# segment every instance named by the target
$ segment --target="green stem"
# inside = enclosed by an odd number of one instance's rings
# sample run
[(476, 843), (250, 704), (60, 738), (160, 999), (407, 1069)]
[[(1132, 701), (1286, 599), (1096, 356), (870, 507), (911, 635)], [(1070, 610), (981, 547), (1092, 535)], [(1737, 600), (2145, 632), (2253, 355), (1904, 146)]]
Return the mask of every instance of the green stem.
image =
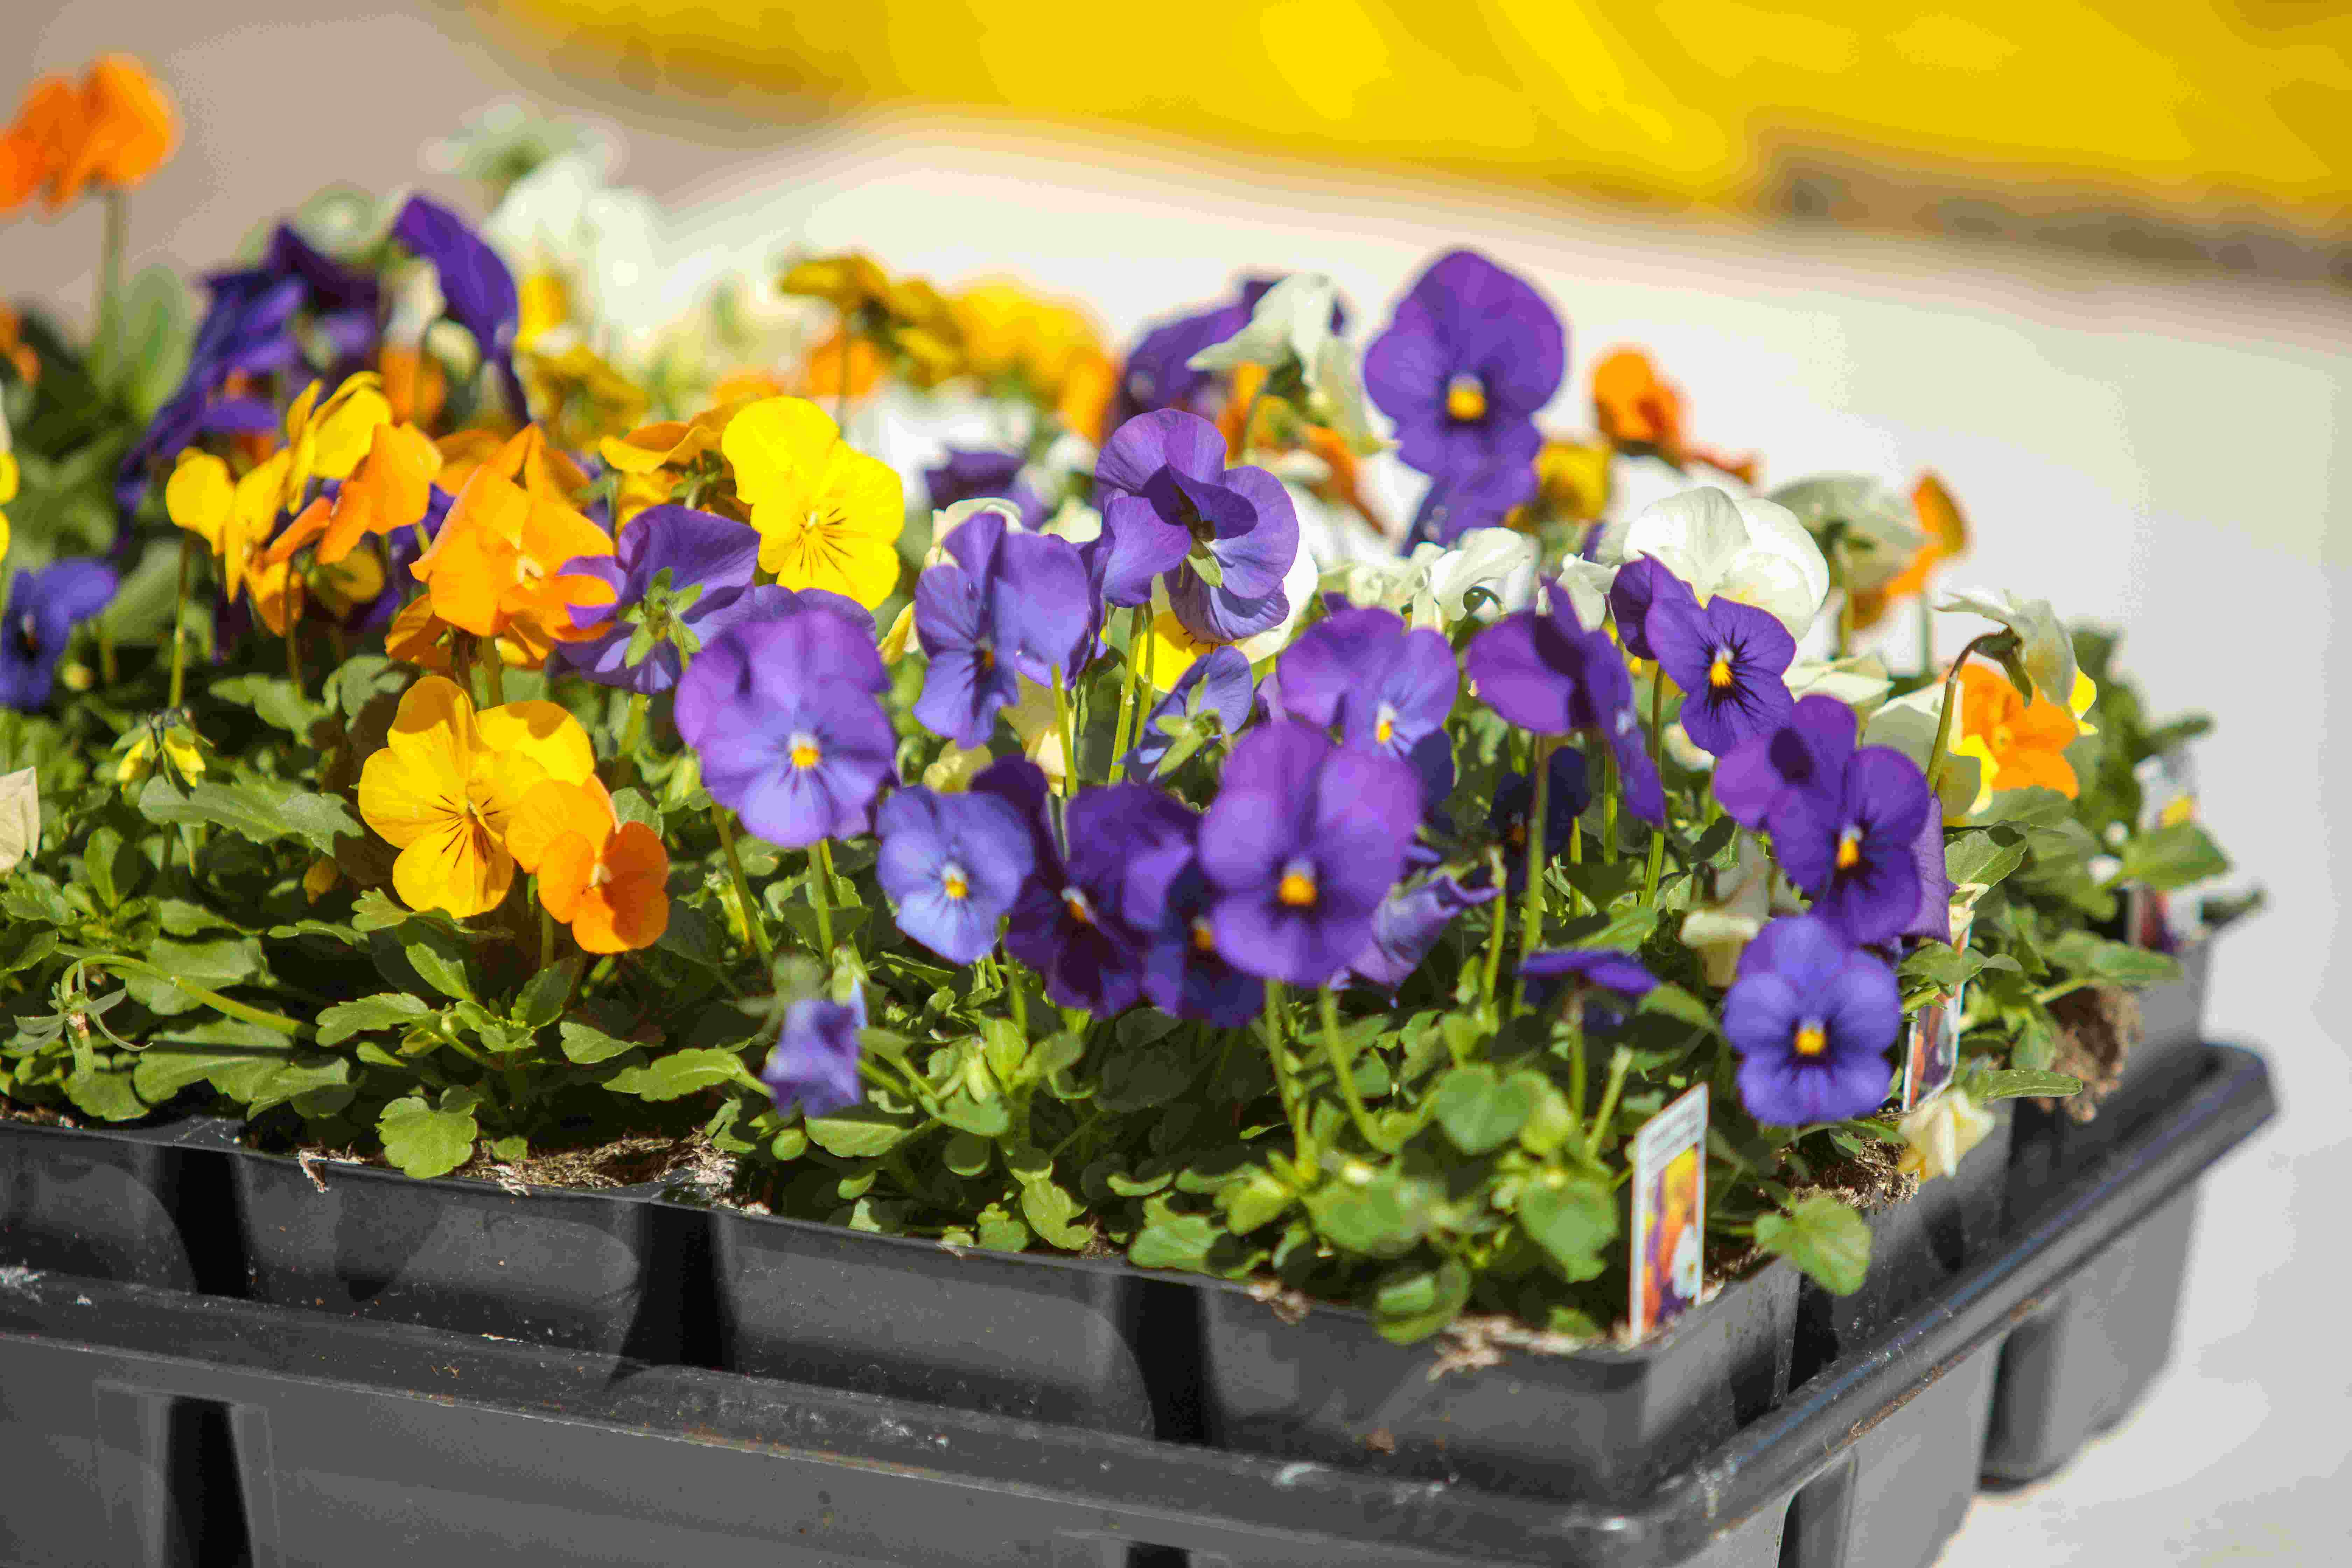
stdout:
[(1612, 1051), (1609, 1076), (1602, 1099), (1587, 1130), (1587, 1152), (1597, 1160), (1602, 1131), (1613, 1117), (1631, 1063), (1632, 1054), (1628, 1048), (1621, 1047)]
[[(1499, 895), (1491, 901), (1492, 923), (1484, 977), (1485, 1011), (1490, 1024), (1499, 1023), (1496, 1001), (1500, 968), (1505, 943), (1509, 900)], [(1495, 886), (1499, 889), (1507, 887), (1504, 852), (1499, 845), (1490, 849), (1490, 866)]]
[(1075, 743), (1075, 733), (1069, 704), (1059, 667), (1053, 668), (1053, 695), (1056, 730), (1063, 746), (1065, 774), (1062, 792), (1066, 798), (1075, 795), (1078, 783), (1078, 764)]
[(1999, 642), (2011, 634), (2005, 629), (1976, 637), (1967, 644), (1946, 677), (1944, 697), (1935, 740), (1926, 771), (1926, 779), (1932, 804), (1936, 799), (1949, 752), (1948, 748), (1957, 711), (1961, 671), (1971, 656), (1987, 644)]
[(1302, 1100), (1294, 1078), (1284, 1039), (1282, 1021), (1286, 1005), (1286, 991), (1283, 982), (1269, 980), (1265, 982), (1265, 1019), (1270, 1059), (1286, 1115), (1292, 1131), (1297, 1160), (1303, 1165), (1314, 1165), (1313, 1149)]
[(835, 951), (830, 911), (830, 900), (833, 890), (833, 872), (828, 841), (820, 840), (812, 847), (808, 889), (809, 902), (815, 916), (824, 961), (830, 965)]
[(1003, 972), (1016, 1029), (1024, 1042), (1030, 1039), (1025, 994), (1022, 982), (1023, 976), (1020, 967), (1008, 962), (1003, 966)]
[(169, 983), (182, 994), (230, 1016), (294, 1036), (310, 1027), (301, 1021), (254, 1007), (195, 985), (165, 970), (127, 955), (83, 952), (69, 948), (64, 952), (85, 963), (117, 972), (130, 971)]
[(1932, 610), (1927, 601), (1927, 594), (1923, 589), (1918, 601), (1919, 617), (1918, 647), (1922, 679), (1932, 677), (1935, 668), (1935, 628)]
[(747, 933), (758, 952), (764, 969), (772, 963), (773, 951), (741, 865), (728, 809), (714, 801), (710, 808), (710, 817), (721, 845), (723, 855), (733, 881)]
[(1580, 1125), (1583, 1121), (1586, 1102), (1587, 1064), (1585, 1028), (1585, 998), (1580, 989), (1574, 994), (1567, 1010), (1566, 1020), (1570, 1026), (1570, 1100), (1573, 1119)]
[(173, 625), (173, 658), (167, 706), (174, 711), (181, 707), (184, 698), (186, 647), (185, 618), (196, 539), (195, 534), (183, 532)]
[(1351, 1064), (1342, 1042), (1336, 993), (1328, 985), (1320, 990), (1320, 1010), (1324, 1052), (1360, 1136), (1374, 1149), (1383, 1153), (1394, 1153), (1393, 1146), (1377, 1130), (1355, 1084)]
[(481, 665), (488, 707), (504, 705), (503, 684), (503, 661), (494, 639), (485, 639)]
[[(542, 900), (539, 905), (539, 959), (541, 969), (552, 966), (555, 962), (556, 937), (554, 918)], [(538, 879), (533, 876), (534, 894)]]
[[(1533, 780), (1530, 811), (1527, 826), (1528, 850), (1518, 962), (1522, 970), (1538, 942), (1544, 923), (1544, 887), (1546, 880), (1546, 830), (1548, 826), (1549, 760), (1558, 741), (1550, 737), (1538, 737), (1533, 742), (1531, 755)], [(1524, 1004), (1524, 973), (1514, 980), (1514, 1013)]]
[(2036, 991), (2033, 994), (2033, 1000), (2038, 1004), (2045, 1006), (2050, 1003), (2077, 990), (2092, 985), (2096, 983), (2088, 976), (2057, 983)]
[[(1650, 746), (1653, 767), (1663, 776), (1663, 739), (1665, 678), (1662, 668), (1653, 667), (1653, 688), (1650, 716)], [(1645, 874), (1644, 904), (1654, 906), (1663, 867), (1664, 845), (1664, 830), (1662, 825), (1653, 828)]]
[(1119, 709), (1115, 722), (1113, 753), (1108, 780), (1115, 784), (1123, 777), (1125, 755), (1133, 743), (1128, 733), (1134, 716), (1137, 682), (1139, 671), (1139, 660), (1148, 634), (1145, 621), (1148, 606), (1138, 606), (1130, 612), (1129, 642)]
[(120, 334), (123, 272), (127, 252), (127, 192), (110, 186), (103, 192), (100, 268), (97, 329), (94, 346), (103, 352), (98, 379), (102, 386), (112, 387), (121, 369)]
[(1604, 777), (1601, 846), (1601, 858), (1603, 866), (1613, 866), (1617, 860), (1620, 782), (1619, 770), (1613, 748), (1602, 745), (1596, 748), (1601, 753)]

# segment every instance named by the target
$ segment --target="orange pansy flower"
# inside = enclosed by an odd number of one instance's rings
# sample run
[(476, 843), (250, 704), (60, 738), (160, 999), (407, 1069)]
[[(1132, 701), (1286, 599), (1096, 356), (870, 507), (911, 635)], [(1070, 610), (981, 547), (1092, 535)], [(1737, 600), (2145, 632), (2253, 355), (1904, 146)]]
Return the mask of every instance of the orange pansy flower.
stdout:
[(1682, 447), (1684, 410), (1679, 390), (1660, 377), (1647, 354), (1636, 348), (1620, 348), (1607, 354), (1594, 368), (1593, 395), (1596, 421), (1602, 434), (1617, 444), (1654, 447), (1671, 458), (1676, 458)]
[(1954, 752), (1977, 757), (1984, 767), (1986, 792), (2036, 786), (2048, 787), (2072, 799), (2078, 795), (2078, 777), (2063, 752), (2082, 731), (2067, 710), (2038, 695), (2029, 704), (2004, 675), (1972, 663), (1962, 668), (1958, 733)]
[(846, 331), (837, 331), (811, 350), (800, 377), (799, 395), (816, 400), (864, 396), (873, 390), (887, 370), (882, 352), (869, 338), (851, 336)]
[(368, 534), (386, 535), (419, 523), (428, 510), (433, 479), (442, 468), (442, 456), (430, 438), (412, 426), (383, 424), (373, 428), (369, 451), (341, 487), (332, 505), (331, 523), (323, 529), (318, 557), (322, 563), (340, 562)]
[(570, 507), (556, 491), (530, 479), (530, 461), (536, 428), (519, 436), (467, 479), (433, 543), (411, 568), (425, 587), (434, 616), (481, 637), (511, 637), (524, 647), (532, 664), (542, 660), (551, 643), (579, 638), (571, 613), (574, 606), (610, 605), (615, 596), (611, 585), (593, 576), (568, 574), (563, 568), (575, 558), (613, 555), (615, 546), (603, 529)]
[(1925, 537), (1922, 544), (1901, 571), (1877, 588), (1859, 590), (1854, 596), (1854, 623), (1857, 629), (1865, 629), (1880, 622), (1895, 605), (1923, 595), (1936, 566), (1966, 552), (1969, 534), (1964, 515), (1948, 489), (1933, 473), (1924, 473), (1912, 492), (1913, 504)]
[(508, 825), (506, 843), (518, 864), (538, 873), (540, 899), (550, 913), (567, 923), (583, 952), (608, 953), (647, 947), (666, 931), (669, 910), (666, 884), (669, 864), (659, 837), (644, 823), (619, 823), (605, 787), (592, 775), (581, 782), (549, 781), (530, 789)]
[(42, 190), (53, 214), (74, 202), (91, 182), (123, 190), (137, 185), (169, 156), (176, 141), (178, 123), (170, 101), (147, 70), (131, 57), (111, 54), (93, 62), (79, 89), (61, 77), (46, 77), (30, 87), (10, 128), (0, 138), (0, 211), (11, 210)]

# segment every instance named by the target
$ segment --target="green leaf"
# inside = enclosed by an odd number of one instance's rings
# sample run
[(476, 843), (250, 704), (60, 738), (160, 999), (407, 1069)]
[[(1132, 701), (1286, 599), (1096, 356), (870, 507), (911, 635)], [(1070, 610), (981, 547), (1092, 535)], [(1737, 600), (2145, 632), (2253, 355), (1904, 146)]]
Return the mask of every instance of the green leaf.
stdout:
[(2226, 874), (2231, 863), (2197, 822), (2181, 822), (2134, 837), (2122, 847), (2120, 879), (2168, 891)]
[(567, 1059), (576, 1064), (590, 1065), (602, 1062), (635, 1048), (635, 1042), (615, 1037), (583, 1023), (567, 1020), (560, 1026), (560, 1037), (562, 1051)]
[(298, 737), (305, 737), (322, 711), (301, 694), (287, 678), (251, 674), (213, 680), (206, 689), (213, 696), (248, 707), (267, 723)]
[(1528, 1235), (1540, 1246), (1572, 1283), (1596, 1278), (1606, 1266), (1604, 1251), (1618, 1234), (1617, 1204), (1607, 1182), (1592, 1176), (1577, 1176), (1558, 1186), (1538, 1183), (1521, 1190), (1516, 1210)]
[(1376, 1329), (1385, 1338), (1396, 1343), (1411, 1343), (1438, 1331), (1453, 1320), (1467, 1302), (1471, 1286), (1470, 1272), (1460, 1261), (1449, 1258), (1436, 1269), (1420, 1272), (1382, 1284), (1375, 1294), (1372, 1311)]
[(692, 1047), (667, 1052), (641, 1068), (623, 1069), (606, 1080), (606, 1086), (617, 1092), (635, 1094), (649, 1101), (667, 1101), (721, 1084), (740, 1083), (757, 1087), (736, 1051), (727, 1047)]
[(1131, 1045), (1122, 1041), (1102, 1054), (1097, 1103), (1105, 1110), (1120, 1112), (1141, 1110), (1166, 1104), (1181, 1095), (1194, 1076), (1195, 1063), (1173, 1042)]
[(474, 996), (467, 977), (463, 946), (454, 936), (425, 921), (411, 921), (397, 939), (403, 954), (421, 980), (451, 1000), (470, 1000)]
[(141, 1097), (151, 1103), (163, 1103), (197, 1081), (215, 1081), (253, 1069), (258, 1062), (273, 1067), (290, 1059), (291, 1045), (279, 1035), (278, 1049), (176, 1048), (168, 1045), (156, 1044), (142, 1051), (133, 1075), (134, 1087)]
[(146, 1115), (151, 1106), (135, 1092), (132, 1070), (121, 1068), (77, 1068), (65, 1079), (63, 1089), (77, 1110), (109, 1121), (125, 1121)]
[(356, 1034), (381, 1029), (400, 1028), (434, 1015), (434, 1009), (421, 998), (404, 993), (383, 993), (353, 1001), (333, 1005), (317, 1016), (318, 1043), (323, 1047), (333, 1046)]
[[(146, 954), (146, 962), (179, 979), (203, 989), (218, 991), (252, 977), (260, 968), (260, 946), (250, 938), (190, 943), (167, 938), (156, 940)], [(141, 1005), (161, 1016), (190, 1012), (205, 1005), (168, 979), (134, 971), (122, 973), (123, 985)]]
[(663, 827), (662, 816), (657, 806), (641, 791), (633, 787), (613, 791), (612, 797), (615, 816), (621, 823), (640, 823), (660, 833)]
[(406, 1174), (423, 1179), (446, 1174), (470, 1159), (478, 1130), (472, 1101), (451, 1094), (444, 1097), (445, 1109), (436, 1109), (420, 1097), (413, 1095), (394, 1101), (385, 1107), (377, 1124), (387, 1159)]
[(1000, 1205), (992, 1204), (982, 1210), (978, 1222), (978, 1242), (981, 1247), (990, 1249), (1016, 1252), (1025, 1250), (1030, 1241), (1030, 1234), (1025, 1225), (1013, 1216)]
[(1306, 1201), (1318, 1230), (1336, 1246), (1370, 1257), (1397, 1257), (1412, 1249), (1427, 1232), (1431, 1219), (1425, 1201), (1428, 1194), (1418, 1184), (1402, 1184), (1391, 1173), (1362, 1185), (1345, 1181), (1318, 1189)]
[(942, 1163), (953, 1173), (967, 1178), (976, 1177), (987, 1170), (992, 1161), (993, 1145), (989, 1140), (969, 1132), (958, 1131), (948, 1139), (942, 1152)]
[(2084, 1087), (2081, 1079), (2060, 1072), (2022, 1068), (1980, 1070), (1967, 1080), (1969, 1095), (1980, 1102), (2028, 1096), (2061, 1098), (2077, 1093)]
[(1713, 1034), (1720, 1034), (1720, 1026), (1714, 1008), (1681, 986), (1669, 983), (1660, 983), (1642, 999), (1638, 1011), (1645, 1013), (1658, 1013)]
[(2183, 971), (2177, 958), (2124, 942), (2107, 940), (2078, 929), (2070, 931), (2049, 949), (2049, 957), (2059, 968), (2109, 984), (2136, 989), (2167, 984), (2178, 979)]
[(1289, 1210), (1297, 1199), (1291, 1188), (1263, 1170), (1221, 1189), (1216, 1201), (1226, 1216), (1228, 1226), (1234, 1235), (1248, 1235)]
[(26, 924), (13, 924), (0, 928), (0, 976), (39, 963), (49, 956), (58, 946), (58, 935), (55, 928)]
[(585, 963), (582, 955), (574, 954), (556, 964), (538, 970), (520, 993), (510, 1016), (527, 1029), (534, 1031), (558, 1020)]
[(1050, 1245), (1070, 1251), (1081, 1250), (1094, 1239), (1092, 1228), (1073, 1223), (1084, 1210), (1066, 1188), (1047, 1179), (1024, 1180), (1021, 1191), (1022, 1215), (1034, 1232)]
[(829, 1153), (844, 1158), (866, 1158), (886, 1153), (910, 1134), (911, 1129), (887, 1119), (881, 1112), (863, 1108), (856, 1108), (836, 1113), (807, 1120), (804, 1125), (812, 1142)]
[(1129, 1261), (1140, 1268), (1204, 1270), (1209, 1256), (1221, 1233), (1212, 1217), (1196, 1214), (1174, 1215), (1164, 1211), (1139, 1232), (1129, 1249)]
[(299, 839), (320, 855), (332, 855), (338, 837), (357, 836), (361, 826), (341, 799), (251, 778), (233, 784), (205, 781), (184, 792), (160, 773), (150, 778), (137, 799), (138, 810), (151, 820), (166, 824), (204, 823), (218, 826), (252, 841), (266, 844), (290, 837)]
[(1534, 1110), (1535, 1102), (1523, 1081), (1500, 1079), (1493, 1068), (1480, 1063), (1451, 1069), (1438, 1084), (1434, 1102), (1437, 1119), (1455, 1145), (1472, 1155), (1487, 1153), (1513, 1138)]
[(1954, 887), (1970, 884), (1995, 886), (2023, 864), (2027, 850), (2022, 843), (2000, 844), (1991, 833), (1979, 830), (1963, 833), (1948, 839), (1945, 847), (1947, 873)]
[(1870, 1230), (1861, 1215), (1841, 1200), (1827, 1194), (1816, 1194), (1801, 1201), (1788, 1215), (1766, 1214), (1756, 1222), (1755, 1239), (1764, 1250), (1787, 1258), (1833, 1295), (1848, 1295), (1860, 1289), (1867, 1270), (1871, 1247)]
[(396, 927), (413, 919), (413, 912), (401, 906), (382, 890), (371, 889), (362, 893), (355, 901), (352, 925), (361, 934)]

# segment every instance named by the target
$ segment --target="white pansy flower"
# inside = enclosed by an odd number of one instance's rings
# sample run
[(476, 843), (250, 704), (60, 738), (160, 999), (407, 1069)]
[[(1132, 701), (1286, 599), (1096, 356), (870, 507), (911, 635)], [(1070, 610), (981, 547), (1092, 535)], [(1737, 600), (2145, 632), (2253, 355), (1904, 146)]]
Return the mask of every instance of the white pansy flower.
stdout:
[(1853, 709), (1859, 720), (1867, 721), (1885, 699), (1893, 682), (1883, 658), (1875, 653), (1832, 660), (1799, 660), (1791, 665), (1784, 679), (1793, 700), (1814, 694), (1832, 697)]
[(1562, 560), (1548, 589), (1566, 593), (1579, 622), (1586, 630), (1600, 630), (1608, 612), (1608, 595), (1619, 568), (1573, 556)]
[(1841, 550), (1848, 587), (1865, 590), (1880, 586), (1901, 572), (1926, 541), (1909, 500), (1881, 481), (1865, 475), (1837, 474), (1810, 477), (1772, 490), (1770, 500), (1790, 510), (1811, 532), (1818, 535), (1834, 525), (1843, 524)]
[[(1422, 581), (1413, 598), (1412, 622), (1441, 631), (1472, 613), (1486, 620), (1528, 606), (1533, 598), (1538, 553), (1534, 538), (1503, 527), (1468, 530), (1446, 548), (1426, 543), (1416, 547), (1411, 561), (1422, 571)], [(1494, 602), (1482, 599), (1477, 611), (1470, 611), (1466, 602), (1473, 589), (1485, 589)]]
[(1906, 1146), (1898, 1160), (1899, 1169), (1924, 1181), (1955, 1173), (1959, 1162), (1996, 1128), (1996, 1117), (1979, 1106), (1956, 1084), (1931, 1095), (1905, 1116), (1897, 1128)]
[(1813, 626), (1827, 597), (1830, 574), (1820, 550), (1795, 515), (1773, 501), (1737, 498), (1709, 487), (1668, 497), (1625, 522), (1605, 526), (1596, 553), (1601, 563), (1613, 566), (1643, 555), (1655, 559), (1692, 588), (1702, 605), (1718, 595), (1769, 612), (1800, 638)]
[(1270, 376), (1294, 363), (1307, 395), (1309, 416), (1339, 433), (1356, 451), (1369, 453), (1382, 447), (1366, 406), (1360, 364), (1354, 349), (1330, 330), (1338, 292), (1328, 274), (1297, 272), (1279, 280), (1261, 297), (1247, 322), (1232, 337), (1195, 353), (1187, 363), (1190, 369), (1210, 371), (1231, 370), (1245, 364), (1262, 367)]
[[(1885, 703), (1870, 715), (1862, 731), (1862, 744), (1887, 746), (1903, 753), (1925, 771), (1929, 770), (1944, 700), (1945, 684), (1939, 682)], [(1989, 796), (1979, 759), (1951, 750), (1960, 736), (1956, 714), (1937, 788), (1946, 822), (1961, 820)]]
[(921, 784), (940, 794), (961, 793), (969, 789), (971, 779), (993, 761), (992, 751), (985, 745), (968, 748), (950, 742), (935, 761), (927, 767), (921, 775)]
[(40, 810), (37, 776), (34, 769), (27, 767), (0, 776), (0, 875), (5, 875), (37, 847), (40, 836)]
[(1024, 755), (1039, 768), (1057, 794), (1066, 789), (1068, 770), (1058, 723), (1053, 691), (1049, 688), (1019, 676), (1019, 699), (1001, 710), (1021, 742)]
[(2079, 669), (2071, 637), (2047, 599), (2025, 600), (2007, 592), (1975, 591), (1950, 595), (1937, 607), (1943, 612), (1972, 614), (2000, 623), (2016, 635), (2021, 644), (2020, 659), (2041, 696), (2063, 708), (2078, 720), (2088, 710), (2096, 695), (2095, 684)]

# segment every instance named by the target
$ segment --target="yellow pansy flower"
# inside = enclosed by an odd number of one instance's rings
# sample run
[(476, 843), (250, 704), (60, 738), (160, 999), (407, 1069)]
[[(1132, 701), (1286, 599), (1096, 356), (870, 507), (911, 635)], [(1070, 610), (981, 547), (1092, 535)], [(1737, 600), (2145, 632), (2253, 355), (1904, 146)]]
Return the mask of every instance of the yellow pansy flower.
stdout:
[(737, 491), (761, 538), (760, 565), (786, 588), (835, 591), (873, 609), (894, 593), (900, 574), (896, 542), (905, 523), (901, 479), (888, 466), (845, 445), (833, 418), (806, 399), (778, 397), (753, 403), (740, 411), (725, 428), (721, 449), (734, 471)]
[(1072, 376), (1104, 354), (1101, 336), (1084, 312), (1073, 306), (1040, 298), (1013, 282), (992, 281), (969, 287), (950, 299), (950, 309), (962, 335), (967, 368), (985, 381), (1017, 380), (1044, 403), (1057, 403)]
[(223, 564), (226, 593), (233, 601), (241, 590), (251, 558), (266, 541), (278, 515), (292, 458), (283, 448), (241, 478), (232, 480), (226, 462), (214, 454), (184, 450), (165, 487), (165, 509), (173, 523), (201, 537)]
[(358, 792), (361, 815), (373, 830), (401, 851), (394, 868), (394, 889), (412, 909), (441, 909), (459, 918), (485, 911), (501, 901), (512, 881), (516, 863), (505, 842), (509, 821), (530, 788), (550, 779), (582, 784), (593, 773), (593, 754), (584, 730), (562, 707), (547, 701), (515, 702), (477, 712), (466, 692), (446, 679), (427, 675), (404, 693), (383, 749), (367, 758)]
[[(19, 483), (18, 465), (12, 452), (0, 444), (0, 507), (15, 500)], [(11, 542), (10, 525), (5, 511), (0, 511), (0, 560), (5, 560)], [(0, 425), (0, 443), (4, 443), (6, 435), (5, 425)]]
[(318, 401), (321, 384), (312, 381), (290, 407), (286, 419), (288, 466), (283, 476), (285, 509), (297, 506), (311, 478), (346, 479), (369, 451), (377, 426), (394, 422), (393, 405), (384, 395), (383, 378), (374, 372), (361, 372), (345, 380), (322, 405)]

